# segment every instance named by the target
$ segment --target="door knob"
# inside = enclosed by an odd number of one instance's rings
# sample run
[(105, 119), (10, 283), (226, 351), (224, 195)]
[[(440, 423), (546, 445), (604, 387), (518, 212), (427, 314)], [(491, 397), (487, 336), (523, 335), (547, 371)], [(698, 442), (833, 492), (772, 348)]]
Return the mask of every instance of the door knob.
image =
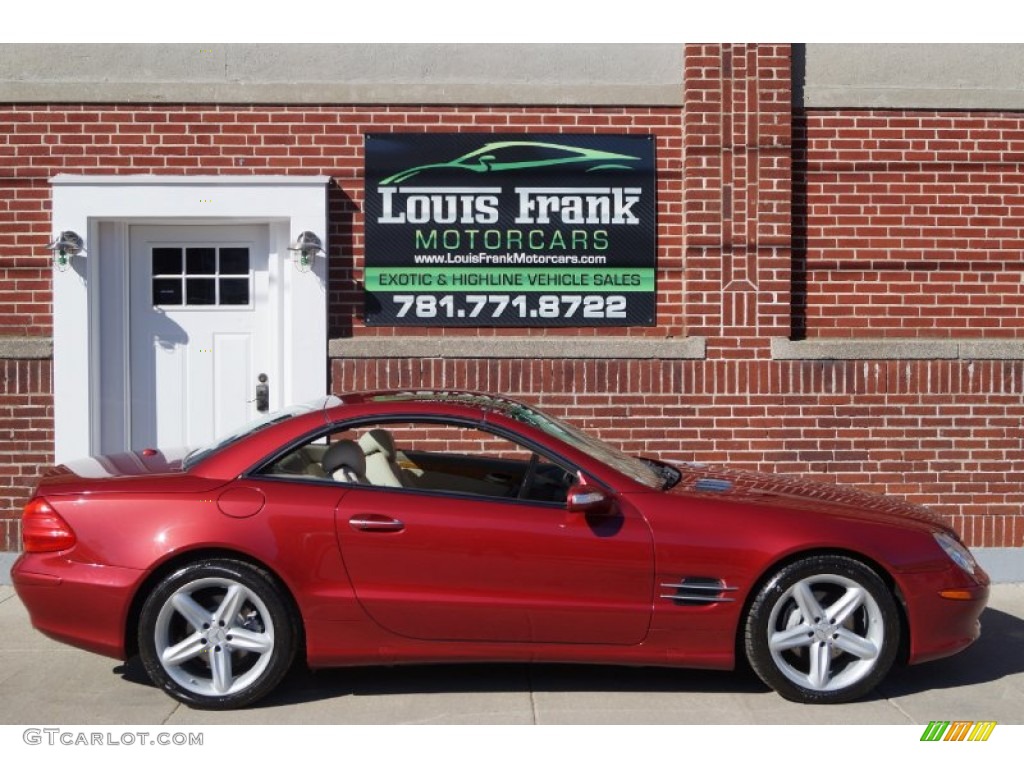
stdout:
[(264, 372), (258, 375), (258, 383), (256, 387), (255, 399), (257, 412), (267, 412), (269, 409), (269, 392), (268, 377)]

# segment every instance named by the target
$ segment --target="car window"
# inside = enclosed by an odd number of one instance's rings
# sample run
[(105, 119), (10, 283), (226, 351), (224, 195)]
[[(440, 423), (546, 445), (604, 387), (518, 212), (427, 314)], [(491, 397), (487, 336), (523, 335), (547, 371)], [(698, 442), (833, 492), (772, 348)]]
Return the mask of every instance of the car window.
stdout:
[(264, 414), (208, 445), (191, 450), (184, 458), (182, 467), (187, 470), (204, 460), (216, 454), (226, 447), (254, 433), (273, 425), (297, 416), (320, 410), (340, 404), (338, 398), (331, 396), (304, 403), (298, 404), (288, 408)]
[(679, 480), (680, 473), (669, 465), (629, 455), (570, 424), (523, 403), (500, 396), (459, 392), (424, 392), (390, 393), (374, 396), (374, 400), (380, 402), (419, 400), (436, 400), (440, 402), (462, 403), (488, 410), (494, 410), (514, 420), (540, 430), (611, 468), (653, 489), (668, 489)]
[(563, 504), (576, 477), (573, 470), (506, 438), (472, 426), (457, 424), (425, 422), (381, 422), (340, 429), (294, 448), (262, 468), (259, 473), (267, 476), (343, 483), (399, 489), (449, 493)]

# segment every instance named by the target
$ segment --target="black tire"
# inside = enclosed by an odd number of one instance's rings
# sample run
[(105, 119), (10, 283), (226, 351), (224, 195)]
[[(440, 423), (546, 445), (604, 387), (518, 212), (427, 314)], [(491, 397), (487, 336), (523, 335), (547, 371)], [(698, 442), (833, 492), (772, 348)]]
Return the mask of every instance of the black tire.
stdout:
[(890, 670), (900, 646), (901, 621), (893, 594), (874, 570), (859, 561), (844, 556), (822, 555), (799, 560), (779, 570), (760, 591), (746, 616), (745, 647), (748, 662), (759, 677), (785, 699), (802, 703), (841, 703), (861, 698), (874, 689)]
[(298, 643), (297, 621), (288, 599), (268, 572), (249, 563), (230, 559), (209, 559), (188, 564), (164, 578), (147, 597), (140, 614), (138, 641), (141, 660), (152, 681), (175, 699), (197, 709), (232, 709), (252, 704), (275, 688), (291, 666)]

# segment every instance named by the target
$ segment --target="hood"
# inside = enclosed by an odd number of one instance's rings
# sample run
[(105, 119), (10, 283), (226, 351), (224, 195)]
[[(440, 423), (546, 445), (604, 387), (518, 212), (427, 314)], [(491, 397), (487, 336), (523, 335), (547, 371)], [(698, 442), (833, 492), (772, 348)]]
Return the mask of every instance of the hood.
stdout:
[(682, 474), (681, 480), (668, 492), (678, 495), (714, 498), (742, 503), (828, 513), (862, 519), (889, 521), (898, 520), (910, 521), (946, 530), (948, 526), (934, 513), (922, 506), (913, 504), (903, 499), (875, 494), (850, 487), (803, 479), (799, 477), (728, 469), (697, 464), (673, 464)]

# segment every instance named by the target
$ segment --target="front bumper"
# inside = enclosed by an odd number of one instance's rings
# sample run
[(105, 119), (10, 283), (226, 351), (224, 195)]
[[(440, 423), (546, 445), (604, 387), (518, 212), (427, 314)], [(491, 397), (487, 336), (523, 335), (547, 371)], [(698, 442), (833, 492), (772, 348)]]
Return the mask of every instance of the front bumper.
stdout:
[(66, 553), (29, 554), (25, 552), (15, 563), (11, 571), (12, 582), (18, 595), (27, 608), (33, 627), (54, 639), (92, 652), (119, 659), (125, 659), (125, 624), (131, 599), (137, 585), (144, 574), (138, 570), (78, 562), (69, 558)]
[[(904, 599), (910, 631), (908, 664), (916, 664), (951, 656), (966, 648), (980, 636), (980, 618), (988, 602), (990, 579), (980, 567), (973, 578), (952, 565), (940, 574), (933, 572), (905, 575), (899, 582)], [(950, 599), (941, 595), (943, 591), (963, 592), (963, 599)]]

